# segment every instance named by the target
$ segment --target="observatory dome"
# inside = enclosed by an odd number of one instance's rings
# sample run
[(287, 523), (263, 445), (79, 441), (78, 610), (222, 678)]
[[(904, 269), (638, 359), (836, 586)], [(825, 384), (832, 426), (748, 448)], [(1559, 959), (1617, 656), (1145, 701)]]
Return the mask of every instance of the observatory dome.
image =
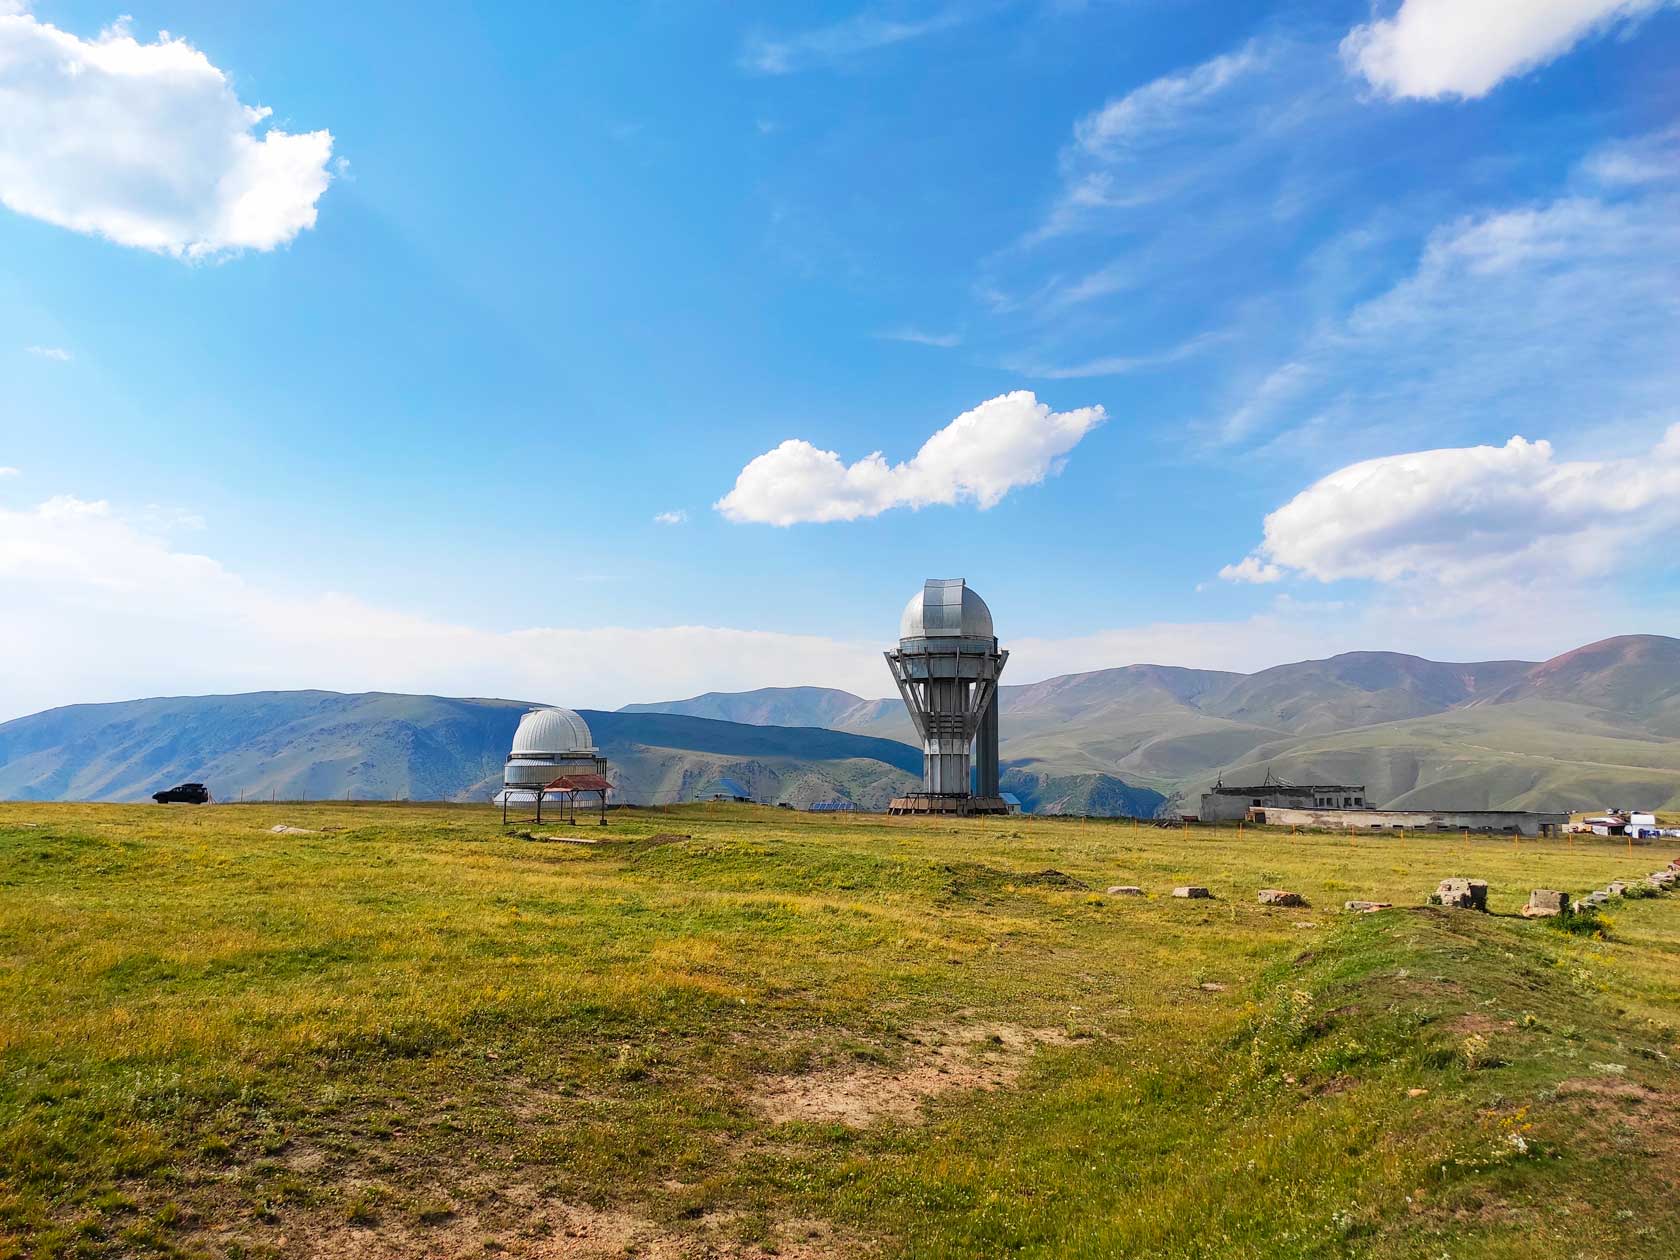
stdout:
[(992, 617), (984, 600), (961, 579), (928, 580), (920, 591), (908, 602), (901, 619), (900, 639), (952, 637), (990, 639), (994, 637)]
[(511, 756), (556, 755), (593, 751), (592, 735), (587, 725), (575, 712), (562, 708), (533, 709), (522, 717), (514, 737)]

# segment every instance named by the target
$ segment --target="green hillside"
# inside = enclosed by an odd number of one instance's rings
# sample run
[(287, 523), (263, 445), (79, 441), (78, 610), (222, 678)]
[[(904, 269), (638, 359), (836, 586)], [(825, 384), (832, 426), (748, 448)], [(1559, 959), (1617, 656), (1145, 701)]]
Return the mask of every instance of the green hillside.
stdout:
[[(1454, 808), (1597, 808), (1613, 802), (1680, 809), (1680, 640), (1659, 636), (1623, 636), (1583, 647), (1542, 663), (1511, 661), (1444, 663), (1396, 653), (1360, 652), (1279, 666), (1250, 675), (1139, 664), (1001, 688), (1002, 756), (1006, 766), (1039, 782), (1095, 774), (1189, 803), (1219, 776), (1230, 782), (1259, 781), (1269, 770), (1287, 779), (1365, 783), (1371, 800), (1388, 805)], [(837, 721), (841, 729), (901, 739), (914, 738), (896, 699), (860, 703)]]
[[(0, 724), (0, 799), (138, 801), (177, 781), (203, 781), (219, 798), (483, 800), (500, 785), (503, 762), (527, 702), (373, 693), (351, 695), (312, 691), (156, 699), (63, 708)], [(584, 711), (597, 743), (610, 762), (621, 801), (662, 804), (687, 799), (703, 781), (725, 774), (749, 785), (759, 800), (797, 803), (839, 799), (876, 809), (917, 781), (921, 753), (902, 744), (825, 729), (758, 726), (682, 716)]]

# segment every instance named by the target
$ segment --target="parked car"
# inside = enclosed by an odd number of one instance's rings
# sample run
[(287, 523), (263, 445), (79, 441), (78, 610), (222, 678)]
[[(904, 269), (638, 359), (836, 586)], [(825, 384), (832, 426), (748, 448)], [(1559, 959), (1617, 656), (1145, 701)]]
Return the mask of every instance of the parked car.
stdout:
[(153, 794), (153, 800), (159, 804), (177, 803), (204, 804), (210, 801), (210, 794), (203, 783), (185, 783)]

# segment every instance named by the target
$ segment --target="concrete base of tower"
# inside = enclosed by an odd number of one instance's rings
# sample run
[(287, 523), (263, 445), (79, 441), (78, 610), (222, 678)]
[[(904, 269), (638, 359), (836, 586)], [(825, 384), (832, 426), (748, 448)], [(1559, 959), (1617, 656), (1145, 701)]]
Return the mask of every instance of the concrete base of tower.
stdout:
[(935, 815), (954, 816), (1001, 815), (1010, 813), (1010, 806), (1000, 797), (981, 797), (961, 794), (913, 793), (890, 800), (888, 813), (894, 815)]

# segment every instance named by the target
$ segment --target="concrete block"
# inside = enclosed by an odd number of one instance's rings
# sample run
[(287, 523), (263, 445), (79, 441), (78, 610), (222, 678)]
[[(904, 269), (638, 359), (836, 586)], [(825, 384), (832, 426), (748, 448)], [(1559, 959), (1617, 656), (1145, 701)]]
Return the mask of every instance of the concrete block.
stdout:
[(1124, 885), (1109, 886), (1106, 890), (1107, 895), (1116, 896), (1144, 896), (1144, 891), (1141, 887)]
[(1441, 881), (1431, 901), (1444, 907), (1487, 911), (1487, 884), (1483, 880), (1460, 877), (1453, 877)]
[(1211, 891), (1206, 887), (1196, 886), (1181, 886), (1173, 889), (1172, 896), (1178, 898), (1204, 899), (1212, 897)]
[(1522, 914), (1527, 917), (1551, 917), (1570, 913), (1570, 899), (1565, 892), (1546, 889), (1534, 889), (1531, 894), (1528, 904), (1523, 907)]
[(1307, 904), (1305, 898), (1296, 892), (1278, 889), (1261, 889), (1258, 894), (1258, 902), (1262, 904), (1285, 906), (1303, 906)]
[(1386, 903), (1362, 900), (1349, 900), (1344, 903), (1344, 909), (1351, 912), (1370, 913), (1393, 908), (1392, 903)]

